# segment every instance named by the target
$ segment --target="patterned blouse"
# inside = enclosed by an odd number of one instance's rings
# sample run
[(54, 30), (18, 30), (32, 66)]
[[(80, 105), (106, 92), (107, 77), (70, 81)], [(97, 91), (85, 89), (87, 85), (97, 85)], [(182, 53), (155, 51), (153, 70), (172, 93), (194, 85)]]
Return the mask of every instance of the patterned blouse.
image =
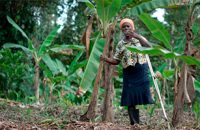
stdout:
[(137, 53), (129, 51), (126, 47), (126, 45), (135, 46), (141, 46), (141, 45), (138, 39), (132, 38), (130, 42), (126, 42), (123, 40), (120, 41), (116, 47), (116, 51), (114, 55), (114, 59), (116, 59), (120, 61), (122, 60), (122, 64), (123, 68), (125, 68), (129, 66), (135, 66), (135, 65), (137, 62), (141, 64), (143, 64), (147, 62), (145, 56), (142, 54)]

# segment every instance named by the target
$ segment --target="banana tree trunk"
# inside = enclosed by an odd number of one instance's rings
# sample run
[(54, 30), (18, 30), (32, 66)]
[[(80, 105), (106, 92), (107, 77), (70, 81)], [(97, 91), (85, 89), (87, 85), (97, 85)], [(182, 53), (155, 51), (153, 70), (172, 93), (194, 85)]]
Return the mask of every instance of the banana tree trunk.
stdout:
[(34, 83), (34, 88), (36, 100), (36, 103), (39, 103), (39, 63), (36, 59), (35, 62), (35, 68), (34, 66), (35, 70)]
[[(180, 78), (180, 80), (178, 83), (177, 91), (177, 95), (175, 95), (174, 109), (173, 112), (172, 125), (175, 126), (177, 125), (182, 116), (184, 104), (184, 99), (186, 99), (186, 101), (190, 106), (192, 101), (192, 95), (190, 94), (194, 94), (194, 84), (188, 68), (189, 68), (186, 64), (185, 62), (182, 67)], [(192, 8), (191, 8), (187, 22), (185, 29), (186, 35), (186, 40), (187, 38), (185, 49), (184, 51), (185, 55), (191, 55), (191, 50), (192, 42), (194, 37), (193, 35), (192, 28), (193, 16), (194, 10), (197, 5), (200, 5), (200, 2), (193, 4)], [(190, 92), (188, 94), (188, 91), (192, 91)]]
[(172, 121), (172, 125), (175, 126), (177, 125), (180, 119), (183, 112), (184, 102), (184, 80), (187, 80), (183, 78), (186, 76), (184, 76), (187, 70), (186, 69), (186, 65), (185, 62), (181, 70), (181, 75), (179, 76), (181, 76), (178, 82), (177, 89), (177, 93), (175, 93), (176, 95), (175, 94), (174, 107)]
[[(88, 107), (88, 109), (86, 113), (80, 117), (80, 120), (83, 121), (89, 121), (91, 119), (95, 118), (96, 114), (96, 110), (98, 95), (99, 86), (99, 82), (101, 78), (103, 68), (104, 62), (102, 61), (100, 61), (100, 63), (98, 71), (95, 82), (93, 90), (91, 99), (90, 103)], [(106, 55), (106, 51), (107, 52), (110, 41), (110, 38), (108, 37), (109, 36), (111, 32), (113, 32), (115, 24), (112, 24), (109, 29), (108, 31), (108, 35), (107, 34), (106, 40), (106, 44), (103, 51), (103, 55)]]
[[(104, 105), (102, 121), (109, 122), (114, 122), (113, 104), (114, 90), (114, 85), (112, 81), (112, 76), (114, 67), (111, 65), (106, 63), (105, 65), (105, 69), (104, 78), (105, 86), (104, 84), (105, 90)], [(107, 55), (108, 57), (112, 57), (113, 55), (113, 49), (114, 45), (113, 44), (114, 30), (111, 30), (107, 36), (107, 38), (109, 42), (109, 50), (107, 51)]]

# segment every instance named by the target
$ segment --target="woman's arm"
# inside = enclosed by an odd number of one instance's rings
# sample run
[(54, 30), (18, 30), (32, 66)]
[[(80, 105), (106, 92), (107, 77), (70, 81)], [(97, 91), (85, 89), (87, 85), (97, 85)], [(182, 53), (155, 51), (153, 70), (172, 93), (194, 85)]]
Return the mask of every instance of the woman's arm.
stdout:
[(146, 38), (140, 35), (135, 32), (131, 32), (132, 36), (133, 37), (139, 40), (142, 46), (147, 47), (151, 47), (151, 45)]
[(134, 34), (137, 36), (135, 38), (139, 40), (142, 45), (142, 46), (147, 47), (151, 47), (151, 46), (147, 39), (144, 37), (138, 34)]
[(109, 58), (105, 56), (101, 55), (100, 58), (101, 60), (105, 61), (110, 64), (114, 65), (118, 65), (120, 62), (120, 61), (113, 58)]

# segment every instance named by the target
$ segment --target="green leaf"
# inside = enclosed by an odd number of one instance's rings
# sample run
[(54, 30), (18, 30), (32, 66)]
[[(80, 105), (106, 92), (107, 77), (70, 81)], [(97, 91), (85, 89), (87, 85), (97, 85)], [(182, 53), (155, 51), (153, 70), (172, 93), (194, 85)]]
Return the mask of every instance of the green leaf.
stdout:
[(97, 11), (99, 18), (103, 21), (101, 22), (105, 23), (112, 19), (120, 9), (121, 5), (121, 0), (96, 0), (97, 7)]
[(191, 56), (179, 56), (179, 58), (189, 65), (195, 65), (199, 67), (200, 67), (200, 60), (198, 60), (198, 59)]
[(74, 65), (74, 70), (77, 70), (78, 69), (86, 66), (88, 61), (87, 60), (83, 60), (85, 61), (82, 61)]
[(175, 42), (173, 50), (174, 51), (178, 53), (182, 53), (180, 54), (184, 53), (185, 46), (186, 42), (186, 38), (185, 34), (186, 33), (182, 34), (175, 40)]
[(170, 35), (167, 29), (166, 30), (163, 24), (162, 24), (158, 21), (152, 18), (149, 14), (144, 13), (139, 16), (140, 20), (142, 20), (142, 21), (147, 27), (151, 32), (155, 38), (162, 42), (165, 46), (166, 47), (171, 50), (172, 46), (171, 48), (170, 41)]
[(5, 48), (19, 48), (23, 50), (23, 51), (29, 55), (33, 52), (29, 49), (21, 45), (16, 44), (12, 43), (6, 43), (2, 46)]
[(88, 0), (78, 0), (78, 2), (85, 2), (88, 8), (89, 7), (90, 9), (94, 9), (96, 7)]
[(46, 52), (48, 46), (50, 46), (57, 34), (59, 29), (60, 29), (60, 26), (58, 26), (54, 28), (46, 38), (43, 42), (40, 48), (38, 53), (40, 57), (42, 55)]
[(135, 52), (143, 54), (147, 54), (155, 56), (162, 56), (166, 58), (178, 58), (180, 59), (189, 65), (195, 65), (199, 67), (200, 67), (200, 60), (198, 60), (198, 59), (191, 56), (180, 55), (180, 54), (174, 52), (168, 51), (168, 50), (156, 47), (149, 48), (145, 47), (139, 47), (131, 46), (127, 46), (127, 49), (133, 52)]
[(28, 47), (31, 51), (35, 51), (35, 46), (34, 48), (33, 43), (30, 39), (28, 42)]
[(82, 51), (78, 53), (69, 66), (68, 70), (69, 74), (71, 74), (75, 72), (76, 71), (75, 66), (78, 62), (78, 61), (82, 55), (83, 53), (83, 51)]
[(48, 67), (50, 69), (54, 76), (58, 74), (63, 74), (61, 75), (67, 76), (66, 68), (65, 67), (61, 61), (57, 59), (55, 61), (51, 59), (51, 57), (47, 54), (45, 54), (42, 58), (42, 59), (44, 62)]
[(60, 52), (67, 49), (72, 49), (79, 50), (83, 50), (86, 48), (84, 46), (78, 45), (57, 45), (53, 47), (50, 49), (50, 50), (54, 52)]
[(193, 35), (197, 35), (199, 31), (199, 27), (197, 23), (194, 23), (192, 26), (192, 32), (195, 34)]
[(167, 65), (167, 63), (163, 63), (163, 64), (159, 66), (157, 70), (162, 73), (163, 73), (164, 70)]
[(29, 41), (29, 39), (25, 32), (12, 20), (8, 15), (7, 18), (7, 19), (9, 23), (19, 31), (20, 31), (23, 36)]
[(3, 57), (2, 53), (1, 55), (0, 53), (0, 59), (4, 58)]
[(44, 62), (46, 64), (53, 74), (54, 75), (56, 75), (58, 72), (57, 65), (56, 64), (51, 58), (48, 54), (45, 54), (42, 58), (42, 59)]
[(200, 93), (200, 82), (196, 80), (195, 79), (194, 85), (195, 83), (195, 90), (199, 91)]
[(173, 70), (164, 70), (163, 73), (164, 78), (172, 78), (172, 76), (173, 76), (175, 71)]
[(132, 3), (132, 0), (122, 0), (121, 4), (121, 8), (122, 7), (128, 4)]
[(87, 64), (86, 67), (83, 78), (82, 79), (80, 85), (82, 88), (86, 90), (87, 89), (91, 87), (92, 85), (92, 83), (96, 76), (100, 62), (100, 55), (102, 54), (105, 43), (105, 39), (101, 38), (100, 40), (98, 36), (95, 42), (92, 50)]
[(131, 46), (127, 46), (128, 50), (130, 50), (130, 51), (139, 53), (143, 54), (147, 54), (156, 56), (160, 56), (161, 55), (165, 57), (166, 58), (176, 58), (174, 57), (179, 56), (181, 55), (173, 52), (171, 52), (165, 49), (154, 47), (151, 48), (147, 47), (139, 47)]
[(148, 12), (153, 10), (157, 8), (167, 8), (171, 6), (178, 6), (176, 5), (180, 3), (180, 1), (178, 0), (150, 0), (152, 1), (142, 3), (135, 7), (130, 9), (129, 12), (134, 15), (139, 15), (145, 12)]
[(65, 67), (61, 61), (57, 59), (56, 60), (57, 68), (59, 72), (60, 73), (61, 73), (65, 76), (67, 76), (66, 68)]

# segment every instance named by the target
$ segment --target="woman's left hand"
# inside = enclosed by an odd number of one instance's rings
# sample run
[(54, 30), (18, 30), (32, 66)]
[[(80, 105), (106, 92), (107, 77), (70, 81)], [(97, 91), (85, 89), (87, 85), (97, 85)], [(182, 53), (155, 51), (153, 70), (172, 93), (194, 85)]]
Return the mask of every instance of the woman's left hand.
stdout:
[(157, 70), (154, 76), (154, 78), (161, 79), (163, 79), (162, 74), (158, 71)]

